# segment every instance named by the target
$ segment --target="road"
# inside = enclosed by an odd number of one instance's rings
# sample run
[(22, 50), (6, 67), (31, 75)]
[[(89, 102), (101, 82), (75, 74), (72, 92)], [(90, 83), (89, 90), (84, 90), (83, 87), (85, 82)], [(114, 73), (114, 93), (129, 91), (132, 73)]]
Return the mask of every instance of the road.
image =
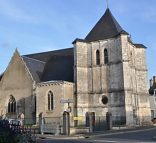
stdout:
[(40, 140), (40, 142), (38, 143), (151, 143), (156, 142), (156, 139), (153, 139), (154, 136), (156, 136), (156, 128), (150, 128), (152, 129), (148, 129), (136, 130), (123, 132), (117, 133), (113, 133), (108, 135), (104, 134), (98, 134), (91, 136), (89, 137), (91, 138), (81, 139), (48, 139)]

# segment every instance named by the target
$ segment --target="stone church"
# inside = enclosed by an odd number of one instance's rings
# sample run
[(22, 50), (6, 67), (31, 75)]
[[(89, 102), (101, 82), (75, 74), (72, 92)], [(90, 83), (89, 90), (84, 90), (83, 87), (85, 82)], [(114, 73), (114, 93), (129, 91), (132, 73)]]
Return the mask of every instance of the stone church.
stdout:
[(17, 48), (8, 66), (4, 72), (0, 75), (0, 110), (1, 116), (9, 118), (24, 118), (26, 124), (34, 124), (39, 122), (39, 116), (41, 115), (48, 120), (57, 118), (61, 121), (62, 115), (64, 111), (70, 112), (73, 121), (75, 117), (82, 117), (77, 120), (77, 124), (82, 125), (86, 123), (86, 114), (91, 112), (95, 119), (95, 124), (98, 122), (99, 118), (105, 122), (107, 112), (111, 112), (114, 125), (115, 124), (120, 124), (130, 126), (150, 123), (150, 108), (147, 85), (146, 47), (142, 44), (137, 44), (132, 41), (128, 32), (127, 32), (121, 27), (112, 14), (109, 8), (107, 8), (104, 14), (94, 27), (84, 39), (75, 39), (73, 42), (73, 47), (65, 49), (25, 55), (20, 55)]

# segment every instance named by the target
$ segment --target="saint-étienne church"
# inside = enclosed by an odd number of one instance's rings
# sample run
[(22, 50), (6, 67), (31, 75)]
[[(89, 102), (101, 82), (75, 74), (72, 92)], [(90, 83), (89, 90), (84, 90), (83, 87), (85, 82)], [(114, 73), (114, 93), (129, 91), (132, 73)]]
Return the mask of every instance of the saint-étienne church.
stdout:
[[(24, 118), (26, 124), (38, 124), (38, 119), (41, 113), (44, 118), (48, 120), (52, 119), (61, 123), (63, 111), (70, 111), (71, 119), (72, 121), (75, 117), (79, 118), (76, 125), (82, 125), (86, 124), (86, 119), (85, 117), (87, 113), (93, 113), (95, 120), (95, 125), (100, 120), (104, 125), (106, 118), (106, 113), (110, 112), (112, 115), (113, 124), (120, 124), (128, 126), (141, 125), (150, 123), (150, 106), (148, 97), (147, 82), (146, 47), (142, 44), (137, 44), (132, 41), (128, 32), (122, 28), (113, 16), (109, 8), (107, 8), (104, 14), (101, 18), (84, 39), (76, 39), (72, 42), (73, 46), (74, 47), (70, 48), (26, 55), (20, 55), (18, 51), (16, 50), (6, 70), (0, 75), (0, 110), (1, 116), (9, 118)], [(66, 102), (71, 101), (69, 104)]]

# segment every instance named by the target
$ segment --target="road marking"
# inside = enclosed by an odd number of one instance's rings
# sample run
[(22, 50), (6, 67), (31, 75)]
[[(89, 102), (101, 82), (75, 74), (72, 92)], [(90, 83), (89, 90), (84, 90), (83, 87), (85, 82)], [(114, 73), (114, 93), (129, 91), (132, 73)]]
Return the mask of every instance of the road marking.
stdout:
[(132, 140), (133, 141), (127, 140), (117, 140), (119, 141), (113, 140), (94, 140), (92, 141), (97, 143), (98, 142), (105, 143), (103, 142), (114, 143), (119, 143), (123, 142), (123, 143), (127, 142), (128, 143), (128, 142), (135, 143), (154, 143), (152, 142), (143, 142)]
[(94, 142), (106, 142), (115, 143), (119, 141), (117, 141), (105, 140), (94, 140)]
[(138, 142), (141, 143), (155, 143), (153, 142)]

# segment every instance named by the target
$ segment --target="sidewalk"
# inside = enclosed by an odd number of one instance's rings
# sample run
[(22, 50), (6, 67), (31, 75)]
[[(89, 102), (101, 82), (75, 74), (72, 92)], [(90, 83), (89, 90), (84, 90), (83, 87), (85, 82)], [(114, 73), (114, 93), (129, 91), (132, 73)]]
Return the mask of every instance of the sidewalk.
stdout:
[(90, 133), (81, 134), (71, 135), (67, 136), (69, 135), (54, 135), (48, 134), (40, 135), (42, 134), (37, 134), (37, 138), (40, 139), (60, 139), (64, 140), (75, 139), (79, 139), (92, 138), (97, 137), (110, 135), (121, 134), (128, 132), (135, 132), (148, 130), (155, 129), (156, 127), (152, 126), (148, 127), (142, 127), (126, 128), (120, 128), (111, 130), (97, 131)]
[(85, 138), (84, 134), (72, 135), (67, 136), (69, 135), (52, 135), (48, 134), (40, 135), (42, 134), (37, 134), (37, 138), (40, 139), (60, 139), (64, 140), (75, 139), (84, 139)]

